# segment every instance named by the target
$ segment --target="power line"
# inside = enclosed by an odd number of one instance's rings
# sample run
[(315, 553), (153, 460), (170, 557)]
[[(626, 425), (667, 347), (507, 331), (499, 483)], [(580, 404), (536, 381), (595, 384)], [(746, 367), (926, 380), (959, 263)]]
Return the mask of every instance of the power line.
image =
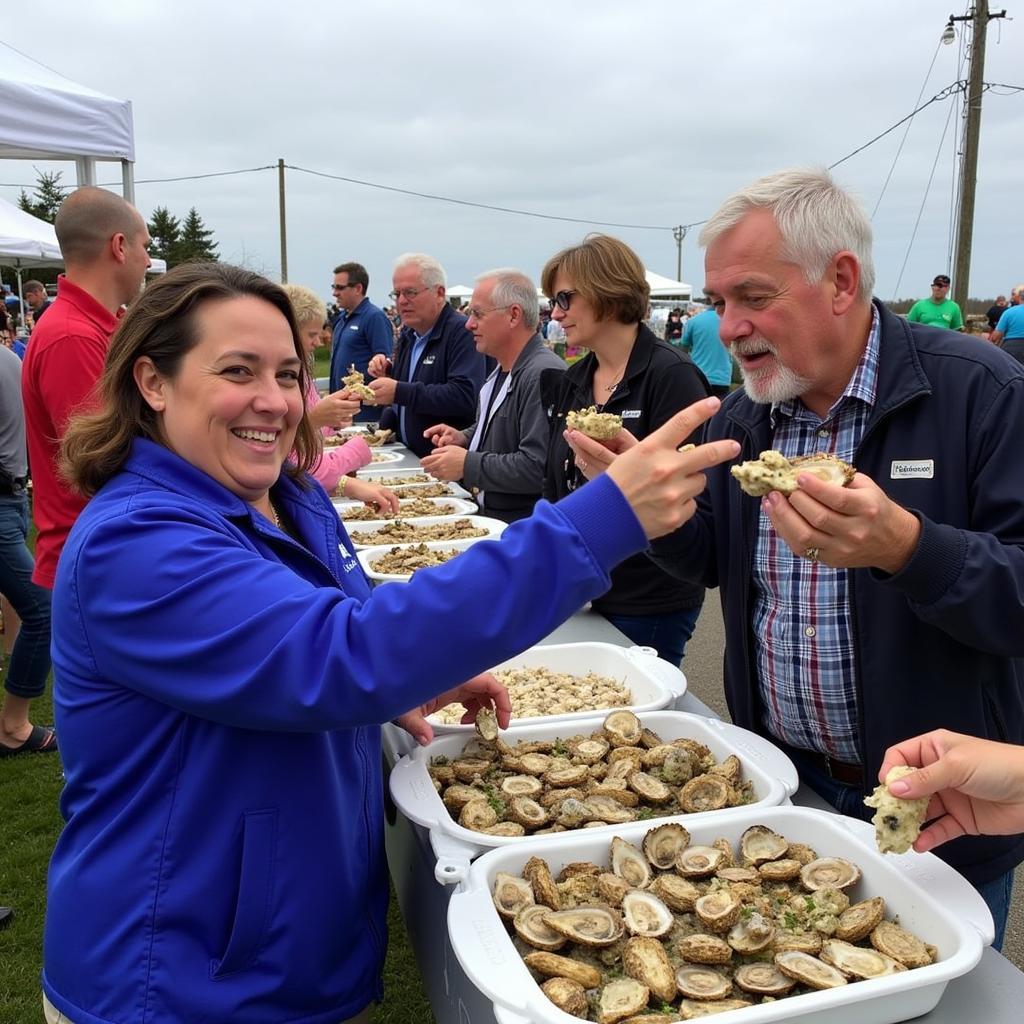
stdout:
[[(276, 169), (276, 164), (218, 172), (213, 172), (162, 178), (136, 179), (135, 184), (143, 184), (177, 182), (212, 178), (244, 174), (266, 170)], [(0, 187), (35, 188), (37, 183), (32, 185), (17, 183), (0, 182)], [(121, 187), (122, 181), (99, 183), (98, 187)]]

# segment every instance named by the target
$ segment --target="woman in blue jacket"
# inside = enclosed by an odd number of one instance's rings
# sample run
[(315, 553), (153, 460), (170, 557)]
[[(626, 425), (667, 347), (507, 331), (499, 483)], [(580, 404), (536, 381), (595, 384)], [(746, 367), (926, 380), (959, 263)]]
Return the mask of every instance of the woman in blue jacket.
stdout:
[[(91, 498), (63, 549), (53, 596), (55, 702), (67, 783), (60, 803), (66, 822), (50, 867), (43, 982), (48, 1017), (80, 1024), (164, 1024), (171, 1021), (324, 1024), (365, 1019), (368, 1005), (379, 998), (387, 897), (378, 723), (398, 716), (421, 742), (431, 735), (422, 714), (451, 699), (495, 705), (507, 724), (507, 696), (491, 676), (466, 679), (534, 643), (608, 585), (610, 567), (692, 516), (705, 467), (736, 454), (733, 441), (679, 455), (674, 447), (717, 407), (715, 399), (685, 411), (593, 485), (509, 528), (502, 541), (479, 544), (450, 564), (370, 593), (340, 521), (324, 492), (303, 473), (316, 456), (316, 440), (303, 409), (307, 370), (286, 293), (260, 276), (223, 265), (192, 265), (175, 268), (138, 298), (113, 339), (101, 385), (100, 411), (72, 423), (63, 447), (67, 477)], [(535, 599), (542, 578), (547, 600)]]

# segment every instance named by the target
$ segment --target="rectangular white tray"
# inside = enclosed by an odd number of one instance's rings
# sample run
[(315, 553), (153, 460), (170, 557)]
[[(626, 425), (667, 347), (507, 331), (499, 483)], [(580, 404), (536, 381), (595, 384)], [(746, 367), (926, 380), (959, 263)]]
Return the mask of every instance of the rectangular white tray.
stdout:
[[(532, 647), (496, 666), (492, 670), (523, 667), (532, 668), (544, 667), (554, 672), (584, 675), (589, 672), (622, 680), (632, 693), (634, 699), (631, 708), (638, 713), (666, 709), (686, 692), (686, 678), (678, 668), (658, 658), (653, 648), (636, 646), (627, 648), (601, 642), (583, 642)], [(611, 709), (596, 709), (591, 711), (513, 719), (513, 725), (574, 722)], [(473, 732), (473, 725), (445, 724), (434, 715), (429, 720), (436, 734), (455, 733), (465, 736)]]
[[(354, 532), (369, 533), (381, 528), (394, 520), (378, 520), (345, 524), (356, 551), (374, 547), (382, 547), (407, 546), (418, 543), (418, 541), (372, 545), (360, 543), (352, 536)], [(500, 535), (508, 525), (500, 520), (478, 515), (467, 515), (459, 518), (467, 518), (475, 527), (487, 529), (487, 537), (495, 537)], [(452, 516), (436, 516), (401, 520), (412, 524), (424, 526), (452, 521)], [(483, 537), (467, 539), (487, 539)]]
[[(415, 545), (404, 544), (361, 548), (357, 553), (356, 557), (368, 578), (376, 582), (402, 582), (410, 580), (413, 574), (390, 574), (377, 571), (371, 568), (371, 563), (375, 560), (380, 558), (394, 547), (407, 548)], [(496, 538), (481, 537), (454, 541), (427, 542), (426, 547), (431, 550), (453, 550), (464, 551), (478, 543)]]
[[(468, 736), (441, 735), (425, 747), (419, 747), (396, 763), (390, 775), (390, 791), (395, 804), (408, 818), (431, 831), (431, 842), (438, 857), (435, 876), (443, 885), (460, 882), (465, 876), (471, 860), (489, 848), (521, 845), (531, 837), (495, 837), (464, 828), (448, 813), (427, 772), (432, 758), (441, 755), (453, 760), (461, 753)], [(691, 738), (706, 745), (720, 762), (733, 753), (741, 760), (743, 779), (752, 782), (757, 800), (745, 808), (776, 806), (787, 802), (800, 785), (795, 767), (783, 752), (761, 737), (732, 724), (675, 710), (640, 713), (642, 723), (668, 742), (678, 738)], [(551, 740), (599, 730), (604, 714), (576, 718), (572, 722), (544, 723), (513, 726), (500, 735), (510, 745), (522, 740)], [(726, 813), (728, 809), (675, 816), (686, 825)], [(609, 837), (617, 833), (621, 826), (607, 825), (587, 830)], [(647, 819), (648, 828), (667, 819), (668, 815)]]
[[(421, 499), (429, 502), (437, 507), (436, 517), (455, 516), (461, 517), (476, 513), (478, 509), (475, 503), (466, 499), (452, 497), (448, 498), (435, 498)], [(344, 511), (351, 508), (362, 507), (362, 502), (343, 499), (331, 499), (340, 516), (344, 519)], [(417, 499), (399, 499), (400, 508), (408, 506), (409, 502)], [(417, 517), (412, 517), (410, 521), (417, 522)], [(434, 517), (418, 517), (422, 518), (436, 518)]]
[[(804, 1024), (889, 1024), (919, 1016), (936, 1006), (948, 982), (974, 968), (993, 936), (992, 916), (978, 893), (964, 878), (933, 855), (882, 856), (875, 847), (873, 826), (865, 822), (803, 807), (736, 808), (688, 827), (693, 844), (707, 844), (721, 836), (735, 845), (744, 830), (754, 824), (765, 824), (790, 840), (810, 844), (821, 856), (836, 855), (855, 861), (863, 873), (860, 881), (848, 894), (853, 902), (882, 895), (888, 915), (939, 950), (939, 961), (926, 967), (761, 1004), (722, 1014), (722, 1023), (751, 1024), (796, 1020)], [(517, 952), (490, 898), (494, 877), (500, 871), (518, 874), (531, 855), (546, 859), (554, 875), (569, 861), (608, 862), (609, 836), (590, 836), (586, 830), (533, 838), (519, 845), (490, 850), (472, 864), (464, 883), (449, 902), (448, 929), (454, 952), (470, 980), (494, 1002), (496, 1019), (504, 1024), (578, 1024), (578, 1019), (564, 1013), (548, 1001)], [(642, 822), (619, 827), (614, 833), (639, 846), (649, 824)]]
[(389, 463), (401, 462), (404, 457), (405, 450), (403, 446), (397, 446), (385, 446), (383, 447), (396, 449), (394, 450), (381, 450), (381, 448), (370, 448), (373, 455), (373, 460), (372, 465), (383, 465)]

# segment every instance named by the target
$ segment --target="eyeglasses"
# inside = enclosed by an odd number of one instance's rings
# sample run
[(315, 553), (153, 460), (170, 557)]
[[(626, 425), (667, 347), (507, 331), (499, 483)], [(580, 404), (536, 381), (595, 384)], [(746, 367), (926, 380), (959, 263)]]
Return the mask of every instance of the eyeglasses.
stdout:
[(389, 297), (395, 300), (402, 298), (410, 301), (415, 298), (420, 294), (431, 289), (425, 287), (420, 289), (408, 288), (404, 288), (398, 291), (393, 290), (389, 293)]
[(338, 292), (355, 287), (357, 283), (347, 283), (342, 285), (335, 284), (331, 287), (332, 292)]
[(551, 297), (553, 304), (564, 311), (568, 311), (573, 297), (577, 294), (577, 290), (561, 290)]
[(477, 309), (472, 307), (468, 308), (465, 312), (467, 319), (473, 319), (480, 320), (490, 312), (508, 309), (514, 304), (510, 304), (502, 306), (485, 309)]

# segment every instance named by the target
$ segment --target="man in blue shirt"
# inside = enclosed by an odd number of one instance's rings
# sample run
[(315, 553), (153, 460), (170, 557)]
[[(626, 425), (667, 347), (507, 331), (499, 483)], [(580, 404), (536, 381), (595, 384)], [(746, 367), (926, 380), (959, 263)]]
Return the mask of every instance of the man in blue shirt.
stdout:
[(720, 319), (717, 313), (712, 307), (695, 316), (690, 318), (683, 331), (681, 345), (684, 349), (689, 350), (693, 361), (706, 377), (714, 395), (723, 399), (728, 395), (732, 377), (732, 358), (722, 342), (719, 335)]
[(1020, 362), (1024, 364), (1024, 307), (1021, 303), (1020, 295), (1024, 288), (1024, 284), (1013, 290), (1017, 295), (1017, 304), (1009, 307), (1001, 315), (995, 329), (990, 336), (990, 340)]
[[(348, 374), (351, 365), (366, 376), (369, 362), (377, 353), (389, 359), (392, 352), (393, 336), (392, 325), (381, 309), (372, 304), (366, 296), (369, 281), (366, 269), (358, 263), (350, 262), (335, 267), (332, 292), (341, 312), (334, 325), (330, 378), (330, 389), (332, 393), (342, 388), (341, 378)], [(363, 406), (355, 420), (376, 420), (379, 411), (372, 406)]]

